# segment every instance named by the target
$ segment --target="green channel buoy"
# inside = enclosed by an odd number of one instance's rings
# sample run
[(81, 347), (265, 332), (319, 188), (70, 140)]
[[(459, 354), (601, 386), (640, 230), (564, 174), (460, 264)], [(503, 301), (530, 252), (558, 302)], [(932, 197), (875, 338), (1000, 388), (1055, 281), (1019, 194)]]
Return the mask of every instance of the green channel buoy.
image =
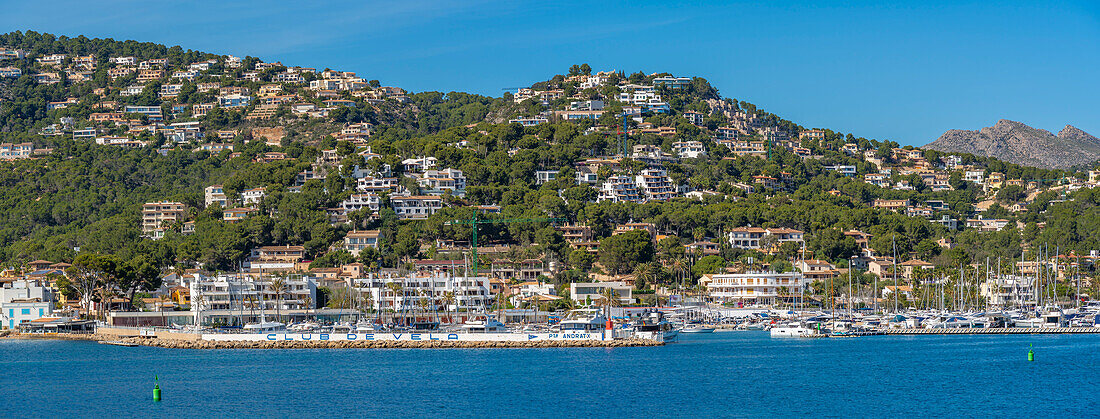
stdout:
[(157, 402), (161, 401), (161, 390), (159, 386), (159, 380), (160, 379), (155, 376), (155, 383), (156, 381), (153, 391), (153, 401)]
[(1029, 351), (1027, 355), (1028, 362), (1029, 361), (1034, 361), (1034, 352), (1030, 343), (1029, 345)]

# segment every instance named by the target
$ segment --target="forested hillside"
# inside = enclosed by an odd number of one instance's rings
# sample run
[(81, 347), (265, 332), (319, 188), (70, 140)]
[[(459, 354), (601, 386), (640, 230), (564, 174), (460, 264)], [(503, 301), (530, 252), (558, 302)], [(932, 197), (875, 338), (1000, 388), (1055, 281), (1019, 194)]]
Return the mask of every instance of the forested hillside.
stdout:
[[(149, 257), (161, 268), (177, 265), (232, 270), (258, 245), (303, 245), (316, 266), (333, 266), (357, 260), (374, 267), (401, 267), (415, 259), (441, 257), (439, 243), (466, 243), (470, 228), (445, 222), (468, 217), (480, 207), (499, 206), (499, 218), (559, 218), (590, 227), (596, 240), (606, 240), (618, 226), (632, 222), (652, 223), (665, 239), (653, 242), (651, 257), (621, 262), (622, 250), (610, 241), (596, 253), (575, 248), (549, 223), (484, 225), (478, 233), (484, 244), (515, 245), (511, 257), (550, 257), (567, 265), (562, 278), (577, 278), (591, 269), (630, 273), (640, 263), (684, 257), (689, 243), (707, 241), (720, 244), (718, 267), (752, 261), (788, 270), (793, 260), (814, 257), (842, 264), (861, 250), (848, 231), (870, 234), (869, 248), (876, 253), (908, 255), (947, 267), (991, 257), (1018, 258), (1022, 250), (1041, 244), (1081, 253), (1100, 248), (1098, 192), (1082, 186), (1087, 174), (1039, 169), (968, 155), (953, 155), (821, 129), (811, 130), (740, 100), (725, 98), (702, 77), (677, 79), (666, 73), (610, 73), (593, 86), (581, 87), (592, 70), (579, 67), (531, 86), (531, 100), (508, 93), (499, 99), (458, 92), (407, 92), (372, 81), (350, 81), (357, 88), (329, 91), (310, 81), (350, 79), (329, 71), (295, 68), (246, 56), (233, 68), (229, 57), (152, 44), (19, 32), (0, 35), (0, 47), (23, 50), (27, 58), (0, 62), (21, 69), (21, 77), (0, 79), (0, 143), (31, 143), (42, 154), (0, 163), (0, 260), (9, 266), (35, 259), (72, 260), (80, 252)], [(436, 167), (461, 171), (465, 188), (442, 191), (444, 207), (421, 219), (401, 218), (390, 201), (395, 197), (428, 194), (430, 178), (409, 167), (407, 160), (434, 156)], [(603, 198), (600, 184), (619, 176), (637, 177), (659, 172), (673, 186), (672, 198), (626, 202)], [(806, 232), (805, 247), (789, 242), (768, 251), (731, 247), (725, 237), (731, 230), (748, 226), (793, 228)], [(230, 201), (248, 189), (265, 188), (266, 194), (249, 217), (237, 223), (224, 222), (224, 207), (204, 203), (204, 187), (222, 184)], [(184, 202), (189, 212), (156, 241), (142, 231), (142, 204), (161, 201)], [(395, 179), (392, 190), (380, 192), (378, 210), (345, 211), (337, 221), (331, 211), (362, 190), (358, 182), (371, 177)], [(122, 95), (141, 71), (111, 78), (115, 57), (133, 57), (133, 62), (166, 59), (164, 77), (139, 84), (140, 94)], [(380, 230), (382, 244), (355, 257), (338, 245), (351, 230)], [(241, 108), (225, 107), (222, 94), (197, 90), (203, 83), (241, 92), (275, 91)], [(874, 207), (876, 200), (905, 200), (914, 209), (941, 202), (925, 215)], [(628, 89), (660, 97), (658, 108), (636, 113)], [(979, 217), (1006, 221), (998, 232), (966, 227), (965, 220)], [(186, 137), (166, 124), (196, 121), (205, 137)], [(964, 178), (968, 170), (1004, 178), (998, 186)], [(160, 107), (164, 116), (118, 112), (138, 105)], [(674, 151), (697, 141), (706, 153), (688, 158)], [(587, 167), (599, 166), (595, 184), (574, 180)], [(67, 54), (59, 66), (35, 61), (51, 54)], [(281, 128), (284, 135), (276, 140), (259, 138), (266, 128)], [(99, 64), (80, 67), (75, 58), (92, 54)], [(207, 68), (178, 80), (169, 75), (190, 68)], [(118, 137), (138, 148), (96, 143)], [(601, 102), (599, 115), (574, 108)], [(556, 179), (540, 183), (535, 173), (553, 171)], [(94, 139), (75, 139), (79, 129), (92, 129)], [(92, 120), (112, 112), (120, 114), (113, 123)], [(58, 82), (41, 82), (48, 71), (61, 73)], [(938, 221), (945, 217), (959, 222), (957, 231)], [(955, 242), (953, 249), (936, 243), (945, 237)], [(216, 143), (227, 149), (207, 151), (202, 148)], [(65, 70), (87, 73), (71, 80)], [(883, 185), (870, 182), (873, 176), (885, 177)], [(179, 226), (193, 221), (193, 234)]]

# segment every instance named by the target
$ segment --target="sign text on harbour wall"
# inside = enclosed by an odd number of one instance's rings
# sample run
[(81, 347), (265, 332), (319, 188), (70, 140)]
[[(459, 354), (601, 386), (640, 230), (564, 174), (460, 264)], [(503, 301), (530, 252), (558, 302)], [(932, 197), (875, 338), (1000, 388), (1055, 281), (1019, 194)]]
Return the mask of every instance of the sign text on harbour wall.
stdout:
[(490, 333), (482, 334), (460, 333), (402, 333), (278, 333), (256, 334), (203, 334), (203, 340), (218, 341), (523, 341), (546, 340), (605, 340), (604, 335), (600, 333)]

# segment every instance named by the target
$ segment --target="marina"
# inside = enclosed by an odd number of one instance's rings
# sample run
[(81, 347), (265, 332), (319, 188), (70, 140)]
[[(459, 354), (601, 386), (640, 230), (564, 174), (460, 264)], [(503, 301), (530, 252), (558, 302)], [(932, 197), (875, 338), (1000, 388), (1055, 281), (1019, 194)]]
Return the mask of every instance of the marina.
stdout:
[[(655, 347), (411, 350), (400, 349), (296, 350), (285, 349), (184, 351), (152, 347), (125, 348), (85, 341), (0, 340), (0, 365), (6, 370), (0, 381), (8, 391), (0, 416), (60, 416), (76, 411), (93, 418), (123, 411), (129, 415), (194, 417), (218, 411), (218, 416), (305, 416), (331, 414), (336, 407), (342, 415), (415, 417), (434, 416), (469, 417), (534, 415), (639, 417), (698, 416), (715, 417), (804, 416), (830, 412), (827, 416), (890, 417), (919, 414), (937, 417), (995, 416), (1000, 417), (1092, 417), (1090, 397), (1099, 387), (1086, 372), (1100, 368), (1100, 339), (1082, 335), (865, 336), (853, 339), (771, 339), (766, 331), (716, 332), (708, 334), (680, 334), (676, 343)], [(1040, 397), (1004, 397), (1034, 391), (1036, 383), (1055, 383), (1073, 391), (1052, 391)], [(592, 403), (579, 413), (575, 404), (596, 393), (609, 400), (635, 400), (639, 403)], [(691, 403), (667, 403), (637, 396), (639, 388), (660, 388), (663, 398)], [(331, 402), (348, 394), (362, 394), (371, 401), (334, 407)], [(157, 404), (147, 401), (156, 373), (165, 398)], [(769, 383), (765, 393), (743, 387), (748, 383)], [(1029, 344), (1035, 345), (1035, 362), (1025, 360)], [(39, 403), (41, 394), (50, 394), (51, 403)], [(490, 406), (482, 401), (486, 396), (500, 401)], [(234, 391), (247, 382), (247, 392)], [(105, 385), (116, 391), (95, 391)], [(860, 388), (884, 391), (852, 391)]]

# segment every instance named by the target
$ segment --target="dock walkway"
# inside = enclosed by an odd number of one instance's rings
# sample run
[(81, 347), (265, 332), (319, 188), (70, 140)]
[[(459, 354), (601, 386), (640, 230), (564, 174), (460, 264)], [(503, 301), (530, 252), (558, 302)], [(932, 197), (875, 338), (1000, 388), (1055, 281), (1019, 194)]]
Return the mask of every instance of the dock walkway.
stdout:
[(939, 329), (887, 329), (880, 331), (886, 335), (953, 335), (957, 334), (970, 335), (1003, 334), (1100, 334), (1100, 327), (1069, 327), (1047, 328), (1017, 328), (961, 328)]

